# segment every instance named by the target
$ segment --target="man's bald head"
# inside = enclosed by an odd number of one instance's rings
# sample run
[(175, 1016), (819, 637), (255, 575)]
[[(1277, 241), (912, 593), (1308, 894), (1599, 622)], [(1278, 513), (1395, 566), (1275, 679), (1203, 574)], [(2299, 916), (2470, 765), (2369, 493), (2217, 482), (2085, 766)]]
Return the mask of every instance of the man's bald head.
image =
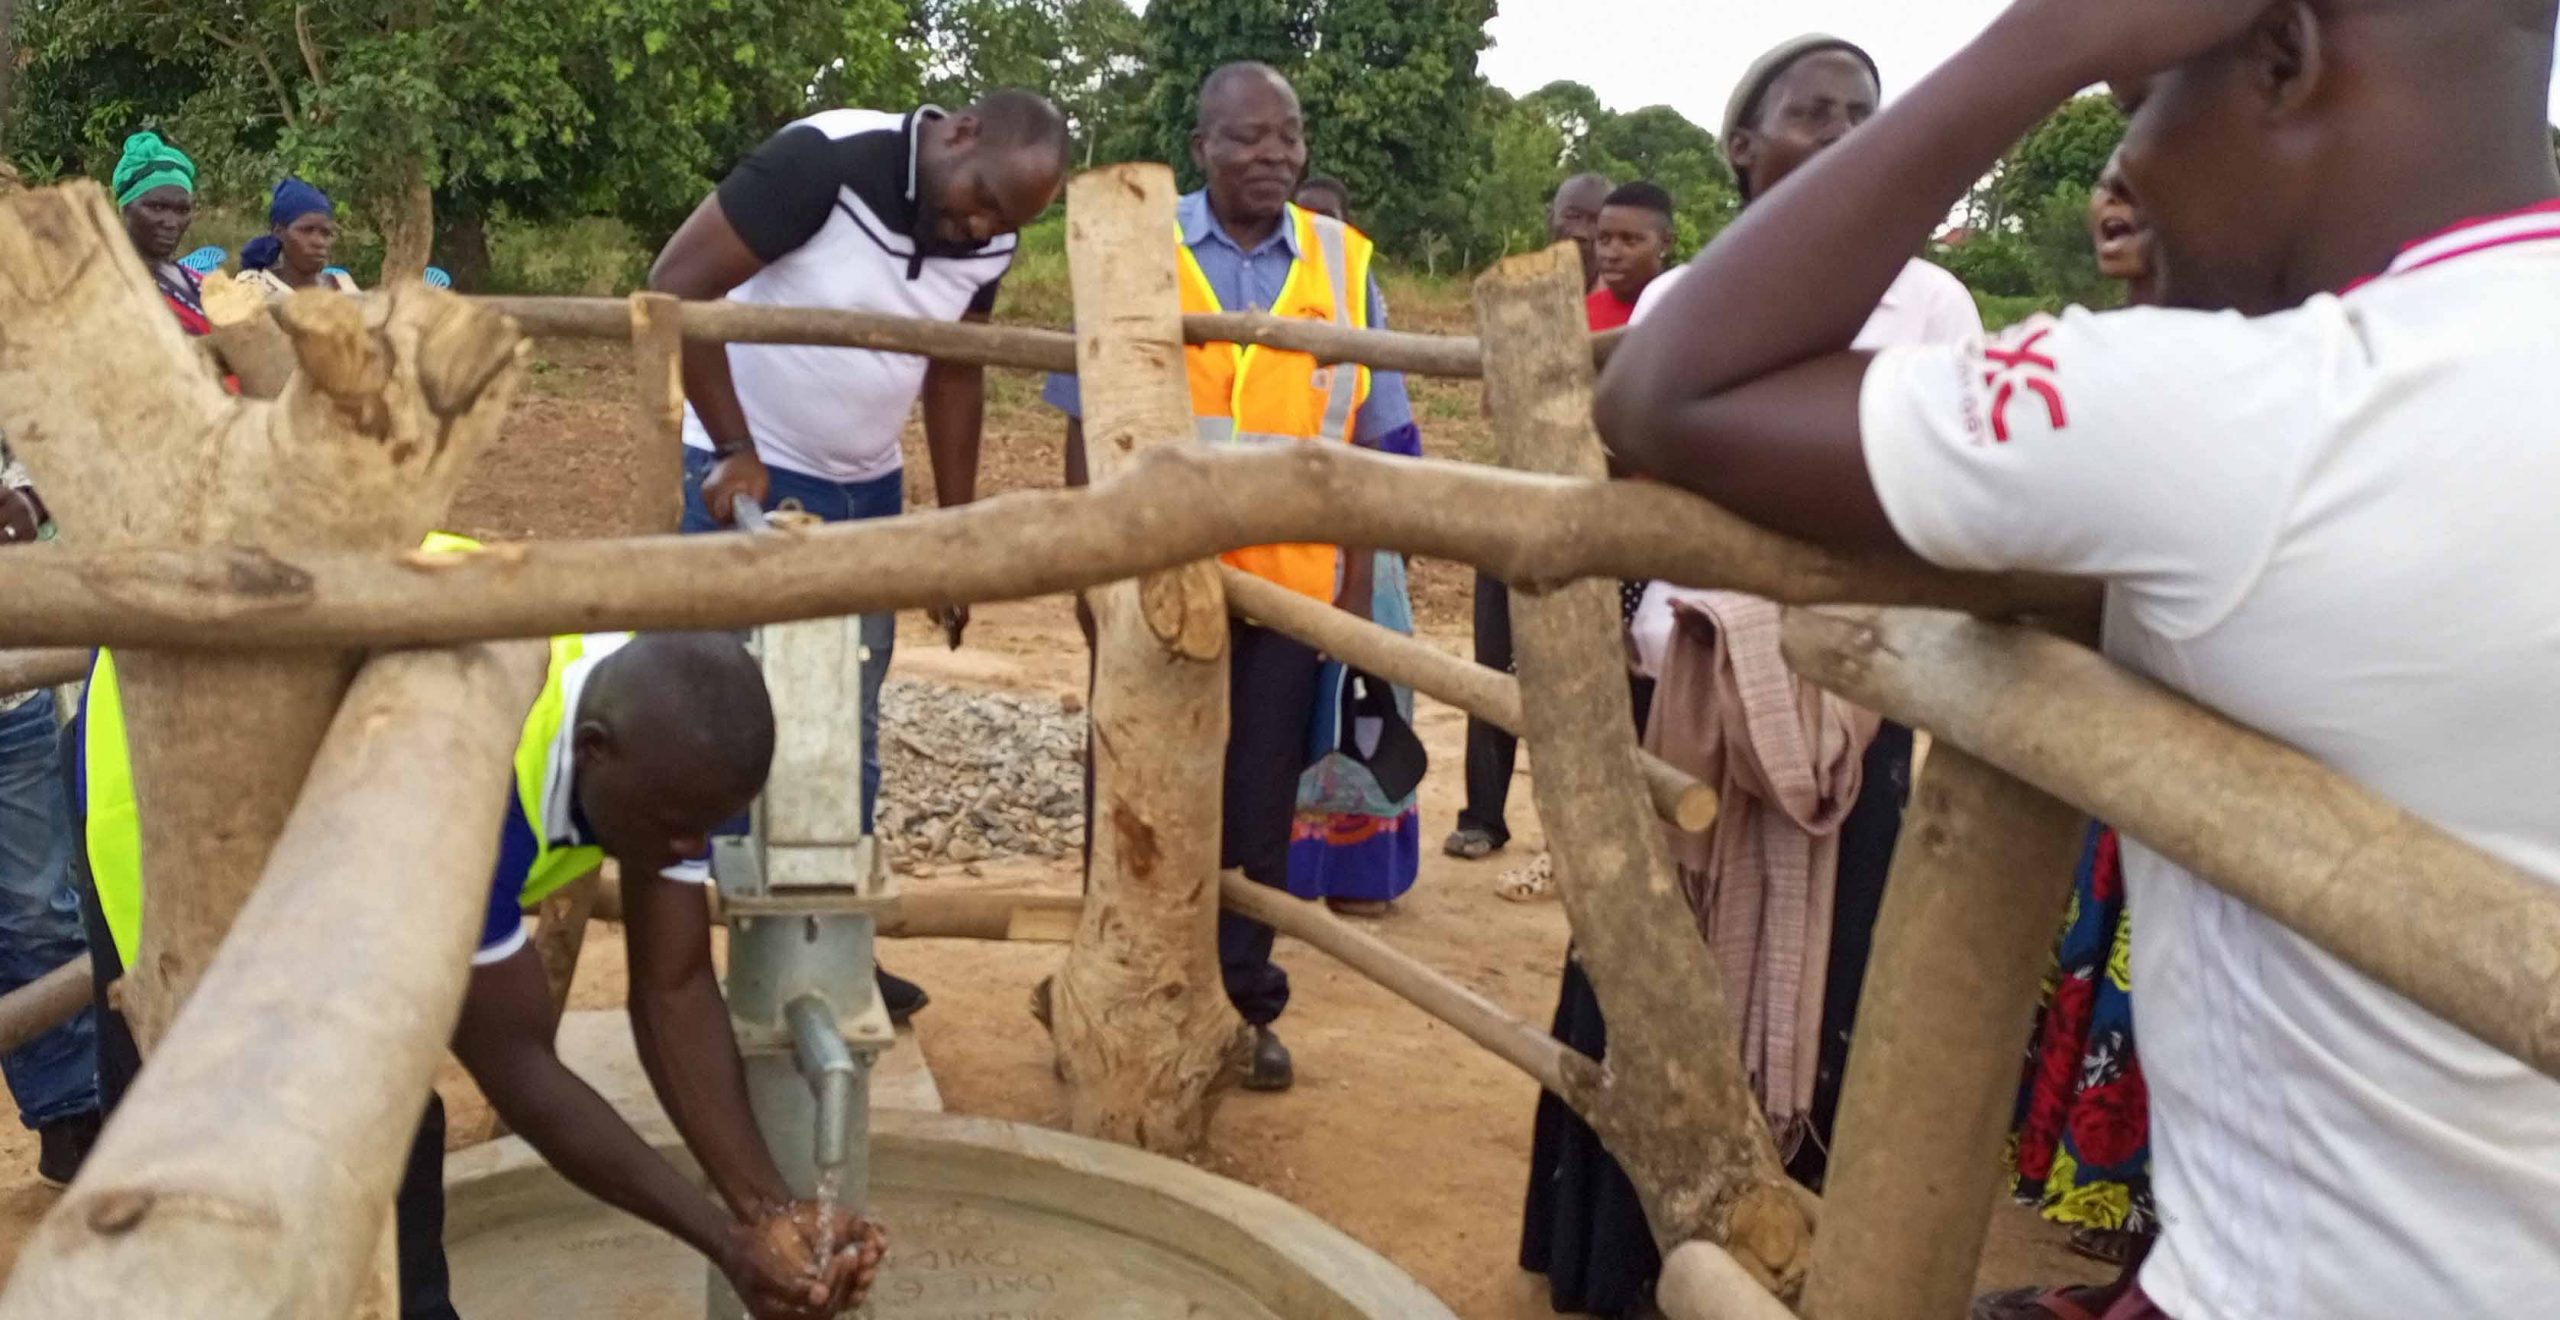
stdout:
[(926, 122), (919, 134), (917, 155), (918, 185), (929, 206), (933, 241), (947, 251), (973, 251), (998, 235), (1018, 232), (1054, 203), (1067, 168), (1071, 130), (1061, 111), (1044, 96), (1017, 88), (991, 91), (957, 114)]
[(601, 845), (617, 857), (637, 864), (662, 866), (698, 853), (706, 836), (723, 821), (744, 811), (766, 783), (775, 744), (774, 714), (759, 666), (734, 635), (722, 633), (643, 633), (595, 665), (572, 713), (578, 802)]
[(1598, 278), (1596, 237), (1599, 214), (1615, 185), (1608, 176), (1593, 171), (1572, 176), (1559, 185), (1548, 206), (1547, 225), (1549, 243), (1571, 241), (1576, 244), (1582, 261), (1585, 287), (1589, 288)]
[(2546, 124), (2556, 0), (2283, 0), (2268, 6), (2241, 36), (2185, 63), (2114, 87), (2133, 112), (2122, 152), (2123, 172), (2151, 221), (2162, 300), (2176, 306), (2266, 314), (2376, 273), (2408, 242), (2469, 217), (2510, 211), (2560, 193)]
[(1293, 113), (1299, 109), (1298, 96), (1288, 79), (1273, 66), (1259, 61), (1236, 61), (1217, 67), (1204, 79), (1198, 95), (1195, 113), (1195, 131), (1206, 131), (1215, 126), (1220, 116), (1267, 97), (1284, 100)]
[(1232, 230), (1265, 227), (1281, 214), (1306, 170), (1307, 151), (1301, 107), (1293, 88), (1277, 70), (1257, 62), (1238, 62), (1215, 69), (1202, 84), (1191, 146), (1193, 161), (1205, 177), (1212, 213)]

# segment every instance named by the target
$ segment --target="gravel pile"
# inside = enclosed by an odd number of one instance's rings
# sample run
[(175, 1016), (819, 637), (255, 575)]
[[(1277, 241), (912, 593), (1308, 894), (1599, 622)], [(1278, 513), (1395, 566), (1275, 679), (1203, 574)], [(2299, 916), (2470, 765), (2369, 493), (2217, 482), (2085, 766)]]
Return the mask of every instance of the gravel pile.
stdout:
[(1080, 697), (1044, 698), (974, 690), (915, 680), (892, 679), (882, 690), (880, 753), (884, 778), (875, 830), (892, 863), (910, 871), (945, 864), (964, 866), (1011, 857), (1072, 858), (1084, 845), (1082, 782), (1088, 725)]

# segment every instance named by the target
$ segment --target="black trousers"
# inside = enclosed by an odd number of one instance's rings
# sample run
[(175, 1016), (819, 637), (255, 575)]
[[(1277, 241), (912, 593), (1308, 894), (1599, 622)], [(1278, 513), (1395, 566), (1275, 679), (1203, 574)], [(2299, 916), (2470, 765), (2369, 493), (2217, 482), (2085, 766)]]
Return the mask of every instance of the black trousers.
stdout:
[[(1457, 826), (1481, 830), (1498, 846), (1506, 845), (1510, 837), (1506, 819), (1507, 798), (1516, 767), (1518, 740), (1514, 734), (1471, 714), (1467, 722), (1465, 766), (1466, 799)], [(1480, 665), (1507, 671), (1514, 661), (1508, 587), (1499, 579), (1478, 571), (1475, 581), (1473, 616), (1474, 658)]]
[[(450, 1280), (443, 1242), (445, 1204), (442, 1182), (445, 1111), (440, 1097), (431, 1092), (420, 1124), (407, 1155), (394, 1209), (403, 1320), (460, 1320), (450, 1300)], [(75, 877), (93, 961), (93, 1002), (96, 1015), (101, 1114), (111, 1118), (142, 1066), (137, 1043), (126, 1020), (109, 1005), (107, 989), (124, 971), (94, 887), (83, 848), (73, 849)], [(74, 724), (64, 731), (65, 773), (78, 755)]]
[[(1299, 780), (1308, 763), (1308, 742), (1320, 657), (1313, 649), (1282, 634), (1240, 622), (1231, 623), (1230, 670), (1230, 725), (1223, 786), (1221, 867), (1240, 870), (1255, 883), (1281, 889), (1287, 887), (1289, 847)], [(1230, 1000), (1247, 1023), (1265, 1027), (1283, 1014), (1290, 995), (1287, 974), (1270, 959), (1275, 934), (1268, 925), (1221, 909), (1218, 932), (1221, 967)]]

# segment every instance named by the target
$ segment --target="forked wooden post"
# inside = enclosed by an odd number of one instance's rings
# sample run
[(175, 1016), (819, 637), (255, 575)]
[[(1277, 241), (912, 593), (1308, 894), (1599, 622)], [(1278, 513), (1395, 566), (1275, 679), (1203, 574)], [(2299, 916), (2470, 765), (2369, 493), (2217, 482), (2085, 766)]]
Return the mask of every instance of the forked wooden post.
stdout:
[[(1090, 889), (1077, 935), (1055, 984), (1051, 1021), (1068, 1085), (1072, 1130), (1161, 1152), (1187, 1152), (1202, 1141), (1217, 1092), (1231, 1079), (1241, 1025), (1223, 990), (1213, 933), (1219, 900), (1220, 795), (1227, 728), (1227, 611), (1215, 563), (1206, 560), (1088, 592), (1097, 622), (1097, 674), (1092, 707), (1095, 791)], [(1087, 451), (1097, 481), (1126, 470), (1146, 446), (1186, 443), (1194, 430), (1186, 381), (1175, 258), (1173, 178), (1162, 165), (1126, 165), (1081, 176), (1069, 188), (1068, 255), (1080, 337), (1077, 346)]]
[[(0, 201), (0, 323), (10, 326), (9, 351), (0, 354), (0, 420), (60, 517), (66, 542), (88, 550), (136, 549), (102, 585), (134, 609), (199, 597), (206, 584), (173, 572), (149, 550), (236, 545), (381, 551), (413, 546), (442, 516), (480, 448), (495, 432), (516, 384), (523, 341), (503, 319), (431, 290), (409, 289), (367, 303), (305, 290), (274, 312), (302, 367), (273, 404), (227, 396), (162, 305), (102, 191), (84, 182)], [(125, 1005), (146, 1051), (165, 1031), (254, 885), (361, 653), (353, 650), (207, 653), (136, 649), (118, 657), (137, 793), (143, 802), (142, 855), (152, 895)]]
[[(1812, 1231), (1747, 1082), (1717, 973), (1673, 878), (1668, 848), (1649, 802), (1632, 721), (1614, 587), (1586, 580), (1545, 594), (1515, 593), (1512, 608), (1526, 734), (1538, 766), (1533, 785), (1580, 955), (1611, 1025), (1605, 1083), (1589, 1117), (1637, 1188), (1655, 1238), (1665, 1252), (1695, 1237), (1722, 1244), (1764, 1287), (1787, 1294), (1803, 1276)], [(1591, 422), (1592, 363), (1581, 347), (1581, 267), (1572, 247), (1508, 259), (1476, 284), (1489, 404), (1504, 462), (1527, 471), (1589, 477), (1606, 475), (1603, 455)]]
[[(681, 375), (681, 302), (669, 295), (641, 292), (630, 296), (629, 319), (633, 394), (627, 428), (628, 451), (621, 467), (630, 484), (616, 534), (632, 536), (676, 533), (681, 523), (683, 477), (681, 443), (684, 399)], [(565, 1011), (589, 924), (596, 911), (602, 887), (602, 872), (592, 872), (555, 891), (538, 905), (534, 946), (549, 979), (555, 1016)]]
[(371, 662), (348, 694), (238, 927), (92, 1154), (79, 1180), (32, 1234), (0, 1301), (0, 1320), (122, 1315), (221, 1320), (345, 1316), (372, 1272), (419, 1113), (460, 1009), (522, 714), (539, 685), (544, 652), (537, 644), (511, 643), (389, 655)]
[(1942, 740), (1914, 787), (1889, 875), (1858, 1013), (1826, 1188), (1826, 1210), (1801, 1308), (1806, 1320), (1938, 1320), (1966, 1313), (2002, 1172), (2000, 1153), (2015, 1106), (2017, 1069), (2040, 984), (2067, 902), (2083, 818), (2068, 806)]

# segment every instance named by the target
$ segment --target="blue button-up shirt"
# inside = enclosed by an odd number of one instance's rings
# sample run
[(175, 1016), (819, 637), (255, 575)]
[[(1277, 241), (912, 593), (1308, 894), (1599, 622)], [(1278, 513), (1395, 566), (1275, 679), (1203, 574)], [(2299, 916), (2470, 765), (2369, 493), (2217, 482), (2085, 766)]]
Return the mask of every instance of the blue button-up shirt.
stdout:
[[(1214, 219), (1205, 190), (1184, 196), (1178, 201), (1177, 216), (1183, 242), (1192, 252), (1222, 308), (1233, 311), (1268, 311), (1277, 301), (1299, 256), (1294, 226), (1285, 223), (1248, 253)], [(1355, 421), (1354, 440), (1373, 447), (1395, 431), (1414, 422), (1403, 376), (1397, 372), (1373, 371), (1371, 391)], [(1080, 393), (1074, 375), (1051, 375), (1043, 391), (1044, 401), (1071, 417), (1081, 418)], [(1387, 307), (1372, 274), (1367, 293), (1369, 327), (1387, 328)]]

